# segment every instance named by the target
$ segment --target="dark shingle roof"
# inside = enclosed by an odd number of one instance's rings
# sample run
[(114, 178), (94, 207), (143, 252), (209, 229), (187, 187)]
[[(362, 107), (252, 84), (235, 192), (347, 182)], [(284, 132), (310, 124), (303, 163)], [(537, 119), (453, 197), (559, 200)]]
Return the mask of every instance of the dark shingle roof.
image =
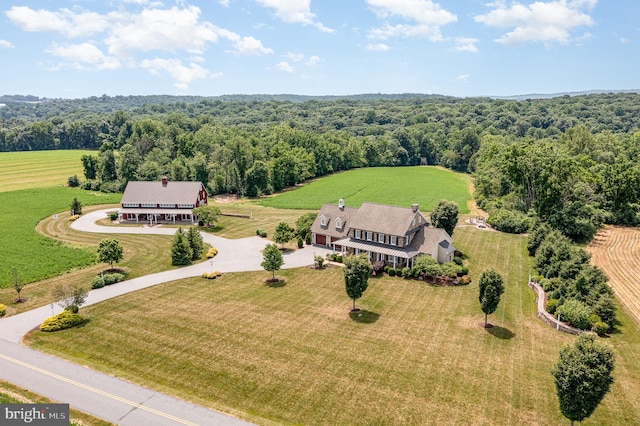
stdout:
[[(323, 234), (335, 237), (342, 238), (346, 235), (354, 216), (358, 213), (358, 209), (345, 206), (344, 209), (340, 209), (338, 205), (330, 204), (324, 204), (319, 213), (311, 228), (311, 232)], [(336, 218), (340, 218), (342, 227), (340, 229), (336, 229)], [(326, 226), (321, 226), (321, 217), (324, 216), (326, 220)]]
[(418, 226), (426, 224), (428, 220), (417, 210), (415, 213), (411, 208), (407, 208), (394, 206), (371, 203), (363, 203), (358, 212), (351, 222), (350, 227), (390, 235), (402, 236)]
[(129, 181), (122, 197), (121, 204), (188, 204), (195, 205), (198, 200), (199, 191), (203, 188), (202, 182), (178, 181), (168, 181), (165, 187), (161, 181)]

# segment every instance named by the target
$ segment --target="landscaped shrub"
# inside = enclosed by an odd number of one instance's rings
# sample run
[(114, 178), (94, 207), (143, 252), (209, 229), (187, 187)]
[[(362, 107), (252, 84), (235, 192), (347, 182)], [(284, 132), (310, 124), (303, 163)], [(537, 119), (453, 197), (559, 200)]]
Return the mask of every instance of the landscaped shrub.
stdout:
[(259, 237), (265, 238), (267, 237), (267, 233), (264, 229), (260, 228), (259, 227), (256, 231), (256, 235), (261, 236)]
[(215, 271), (213, 272), (204, 272), (202, 275), (203, 278), (210, 279), (214, 279), (222, 275), (223, 274), (219, 271)]
[(343, 263), (343, 256), (341, 255), (337, 255), (335, 261), (339, 263)]
[(396, 270), (394, 268), (390, 268), (388, 271), (388, 275), (391, 277), (394, 277), (396, 274)]
[(82, 323), (84, 320), (83, 316), (66, 309), (57, 315), (49, 318), (44, 321), (40, 326), (41, 331), (51, 332), (60, 330), (70, 328)]
[(108, 214), (111, 221), (115, 221), (118, 220), (119, 216), (118, 212), (109, 212)]
[(111, 285), (124, 280), (125, 278), (126, 277), (122, 274), (118, 273), (112, 273), (108, 274), (103, 274), (104, 285)]
[(458, 278), (458, 285), (467, 285), (471, 283), (472, 282), (472, 278), (468, 275), (464, 275)]
[(301, 236), (298, 235), (297, 240), (297, 244), (298, 248), (302, 248), (304, 244), (304, 242)]
[(408, 279), (412, 277), (412, 275), (411, 268), (405, 267), (401, 269), (401, 273), (400, 274), (403, 278)]
[(592, 330), (597, 334), (600, 336), (604, 335), (608, 332), (609, 328), (608, 324), (604, 322), (600, 321), (593, 324)]
[(320, 269), (322, 268), (324, 264), (324, 260), (322, 256), (319, 255), (315, 255), (314, 258), (314, 264), (315, 268)]
[(372, 263), (372, 268), (375, 275), (381, 275), (384, 270), (384, 265), (385, 267), (384, 261), (375, 261), (373, 262)]
[(553, 315), (555, 314), (558, 307), (558, 300), (556, 299), (549, 299), (546, 304), (545, 307), (546, 312)]
[(458, 256), (454, 256), (454, 257), (453, 261), (458, 265), (462, 266), (463, 262), (463, 260), (462, 258)]
[(69, 217), (69, 221), (74, 221), (76, 220), (81, 216), (77, 214), (75, 215), (73, 215)]
[(463, 276), (468, 275), (469, 271), (468, 267), (462, 266), (460, 266), (458, 270), (458, 275), (459, 277)]
[(599, 316), (595, 314), (591, 314), (588, 318), (589, 323), (593, 326), (595, 323), (602, 322), (600, 317)]
[(80, 186), (80, 181), (77, 175), (74, 175), (69, 177), (67, 182), (69, 187), (76, 187)]
[(531, 218), (520, 212), (503, 209), (499, 209), (491, 212), (487, 222), (497, 230), (508, 233), (520, 234), (528, 231), (531, 223)]
[(0, 304), (0, 317), (2, 317), (6, 315), (6, 306), (2, 304)]
[(591, 312), (588, 306), (579, 300), (573, 299), (567, 299), (557, 310), (561, 320), (568, 322), (575, 327), (584, 330), (588, 330), (592, 327), (589, 321), (589, 316)]
[(210, 247), (207, 252), (206, 255), (206, 257), (210, 259), (214, 257), (218, 254), (218, 250), (214, 247)]
[(312, 243), (312, 237), (311, 233), (307, 233), (305, 236), (305, 244), (307, 245), (311, 245)]
[(92, 289), (96, 289), (104, 287), (105, 283), (104, 284), (104, 279), (100, 276), (96, 276), (92, 281)]

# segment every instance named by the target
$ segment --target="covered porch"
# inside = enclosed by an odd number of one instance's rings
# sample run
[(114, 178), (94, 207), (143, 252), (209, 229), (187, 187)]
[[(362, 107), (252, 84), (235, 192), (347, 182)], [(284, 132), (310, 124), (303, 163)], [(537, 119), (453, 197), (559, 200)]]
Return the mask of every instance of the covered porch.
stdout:
[(394, 268), (413, 267), (415, 258), (420, 253), (415, 250), (391, 247), (371, 242), (363, 241), (350, 238), (345, 238), (332, 243), (332, 248), (340, 247), (340, 252), (344, 254), (367, 254), (370, 262), (379, 261), (383, 261), (388, 265)]
[(162, 223), (170, 223), (174, 224), (187, 223), (192, 224), (196, 222), (197, 218), (191, 209), (167, 209), (121, 208), (118, 212), (118, 218), (120, 222), (139, 223), (152, 225)]

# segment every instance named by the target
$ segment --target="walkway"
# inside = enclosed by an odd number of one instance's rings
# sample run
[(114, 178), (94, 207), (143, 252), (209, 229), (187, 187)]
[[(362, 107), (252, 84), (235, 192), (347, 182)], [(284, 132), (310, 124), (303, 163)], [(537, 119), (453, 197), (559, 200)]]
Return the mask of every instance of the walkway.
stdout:
[[(54, 400), (70, 404), (75, 408), (119, 425), (141, 426), (148, 425), (245, 425), (250, 424), (236, 418), (210, 410), (49, 355), (19, 345), (22, 336), (40, 324), (45, 319), (62, 310), (56, 305), (49, 305), (0, 320), (0, 378)], [(190, 266), (140, 277), (91, 291), (85, 305), (91, 305), (117, 296), (162, 283), (190, 277), (195, 277), (212, 270), (231, 272), (262, 270), (260, 264), (263, 260), (261, 250), (272, 241), (256, 237), (232, 240), (203, 233), (203, 241), (219, 249), (219, 254), (211, 260)], [(94, 222), (105, 217), (110, 209), (96, 211), (82, 216), (70, 226), (75, 229), (87, 232), (114, 234), (124, 233), (173, 235), (177, 228), (100, 226)], [(294, 268), (312, 264), (314, 255), (325, 255), (330, 250), (309, 246), (284, 255), (284, 268)]]

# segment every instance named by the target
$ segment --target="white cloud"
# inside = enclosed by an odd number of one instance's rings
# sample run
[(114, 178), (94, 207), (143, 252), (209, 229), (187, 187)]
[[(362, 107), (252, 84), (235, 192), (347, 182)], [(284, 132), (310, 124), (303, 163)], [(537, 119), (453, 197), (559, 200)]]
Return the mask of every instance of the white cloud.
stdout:
[(163, 72), (169, 74), (175, 82), (174, 86), (181, 90), (186, 90), (190, 84), (195, 81), (210, 78), (215, 78), (221, 76), (221, 73), (212, 74), (211, 72), (197, 64), (192, 62), (187, 66), (183, 65), (181, 60), (177, 59), (170, 59), (157, 58), (150, 60), (143, 60), (140, 65), (144, 68), (148, 69), (152, 75), (161, 75)]
[(310, 0), (256, 0), (256, 2), (265, 7), (267, 7), (275, 10), (275, 13), (278, 18), (287, 23), (300, 23), (306, 25), (311, 25), (323, 32), (332, 33), (334, 30), (323, 25), (322, 23), (315, 20), (316, 15), (310, 11)]
[(92, 12), (75, 12), (68, 9), (61, 9), (57, 12), (53, 12), (41, 9), (37, 10), (32, 9), (26, 6), (14, 6), (5, 12), (6, 16), (15, 24), (22, 29), (29, 32), (56, 32), (68, 37), (78, 37), (87, 36), (102, 32), (109, 27), (109, 19), (104, 15)]
[(59, 69), (67, 67), (79, 70), (87, 70), (96, 69), (100, 70), (109, 69), (116, 69), (121, 67), (121, 63), (115, 58), (106, 56), (94, 45), (90, 43), (63, 45), (54, 42), (46, 51), (46, 52), (59, 58), (65, 59), (66, 63), (56, 65), (54, 69)]
[(295, 72), (295, 68), (291, 66), (288, 62), (284, 61), (282, 61), (275, 65), (278, 70), (286, 72), (291, 73)]
[(516, 45), (528, 42), (536, 42), (551, 43), (555, 42), (564, 43), (571, 41), (571, 31), (578, 27), (589, 26), (593, 25), (593, 20), (587, 12), (595, 7), (597, 0), (556, 0), (552, 1), (537, 1), (527, 5), (515, 2), (507, 6), (503, 0), (488, 5), (494, 8), (490, 12), (474, 17), (475, 21), (496, 28), (513, 28), (513, 30), (504, 34), (495, 41), (507, 45)]
[(620, 37), (619, 41), (621, 42), (619, 43), (626, 44), (630, 42), (630, 40), (629, 39), (624, 37)]
[(471, 74), (462, 74), (457, 76), (456, 77), (456, 81), (463, 83), (464, 83), (468, 82), (471, 76), (469, 75)]
[(451, 49), (455, 51), (469, 52), (474, 53), (478, 52), (478, 48), (476, 46), (478, 39), (474, 38), (462, 37), (458, 37), (454, 39), (456, 45)]
[(382, 51), (382, 52), (391, 50), (389, 46), (383, 43), (378, 43), (374, 44), (366, 44), (365, 49), (372, 51)]
[(0, 39), (0, 49), (5, 48), (13, 48), (14, 46), (12, 43), (6, 40), (4, 40)]
[(250, 37), (243, 37), (231, 32), (226, 31), (220, 36), (227, 38), (233, 42), (235, 50), (229, 50), (229, 52), (241, 55), (245, 55), (258, 56), (268, 54), (273, 54), (274, 52), (271, 48), (267, 48), (263, 46), (261, 41), (249, 36)]
[(230, 1), (231, 0), (218, 0), (218, 2), (221, 6), (225, 7), (229, 7)]
[[(395, 37), (425, 37), (432, 41), (442, 41), (440, 27), (458, 20), (456, 15), (442, 8), (439, 4), (429, 0), (365, 0), (379, 19), (385, 20), (383, 27), (372, 29), (368, 37), (384, 40)], [(394, 25), (388, 22), (394, 18), (403, 22)]]
[(217, 27), (208, 22), (199, 22), (200, 9), (194, 6), (190, 6), (182, 10), (175, 7), (168, 9), (146, 9), (138, 14), (122, 13), (114, 12), (115, 19), (111, 34), (105, 41), (109, 47), (109, 52), (113, 54), (125, 54), (133, 50), (149, 51), (153, 50), (170, 51), (183, 50), (193, 53), (202, 53), (209, 42), (216, 42), (218, 38)]
[[(306, 55), (298, 53), (289, 52), (284, 56), (290, 61), (295, 63), (299, 63), (307, 67), (314, 67), (322, 62), (322, 60), (319, 56), (315, 55), (308, 57)], [(278, 70), (281, 63), (284, 71), (293, 72), (294, 68), (287, 62), (282, 62), (276, 66)]]

